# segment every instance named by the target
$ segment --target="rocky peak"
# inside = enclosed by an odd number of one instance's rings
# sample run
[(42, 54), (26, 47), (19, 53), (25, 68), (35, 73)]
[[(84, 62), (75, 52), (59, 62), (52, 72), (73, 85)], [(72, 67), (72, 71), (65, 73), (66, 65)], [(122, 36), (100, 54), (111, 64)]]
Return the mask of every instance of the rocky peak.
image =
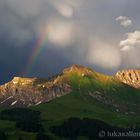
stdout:
[(63, 73), (65, 74), (66, 73), (72, 73), (70, 72), (82, 74), (83, 76), (86, 75), (92, 75), (93, 73), (93, 71), (88, 68), (83, 66), (77, 65), (73, 64), (75, 65), (72, 65), (71, 67), (64, 69)]
[(52, 80), (36, 78), (27, 78), (15, 77), (9, 82), (5, 84), (0, 86), (0, 106), (3, 107), (23, 107), (33, 105), (37, 105), (39, 104), (48, 102), (58, 97), (60, 97), (71, 92), (71, 86), (67, 83), (60, 82), (60, 79), (62, 79), (59, 75), (58, 77)]
[(17, 85), (27, 85), (35, 83), (33, 82), (38, 78), (26, 78), (18, 77), (14, 77), (11, 82), (12, 84)]
[(135, 88), (140, 88), (140, 70), (121, 70), (123, 71), (118, 71), (115, 76), (118, 80)]

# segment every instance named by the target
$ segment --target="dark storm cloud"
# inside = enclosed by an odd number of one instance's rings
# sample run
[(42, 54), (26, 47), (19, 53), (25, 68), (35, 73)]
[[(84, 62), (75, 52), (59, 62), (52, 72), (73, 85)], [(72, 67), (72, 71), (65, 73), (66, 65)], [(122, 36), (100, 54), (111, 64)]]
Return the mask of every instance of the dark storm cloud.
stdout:
[[(139, 7), (140, 1), (136, 0), (131, 1), (129, 0), (103, 0), (55, 0), (0, 0), (0, 64), (2, 72), (4, 77), (11, 77), (20, 73), (25, 67), (34, 45), (36, 39), (42, 32), (46, 32), (48, 43), (46, 46), (45, 51), (39, 55), (33, 68), (29, 76), (42, 76), (42, 77), (54, 74), (61, 70), (65, 67), (73, 63), (77, 63), (83, 65), (91, 66), (97, 70), (102, 71), (106, 73), (111, 73), (116, 71), (122, 66), (126, 68), (125, 62), (127, 64), (127, 68), (131, 67), (140, 66), (140, 63), (137, 61), (135, 65), (133, 63), (135, 52), (138, 56), (140, 52), (136, 50), (131, 52), (127, 55), (120, 50), (119, 42), (124, 39), (124, 35), (127, 33), (132, 33), (136, 31), (140, 26), (140, 22), (138, 14), (140, 11)], [(115, 20), (116, 18), (122, 16), (132, 20), (133, 26), (125, 28), (121, 27)], [(126, 62), (130, 59), (131, 64)], [(133, 52), (133, 55), (130, 54)]]

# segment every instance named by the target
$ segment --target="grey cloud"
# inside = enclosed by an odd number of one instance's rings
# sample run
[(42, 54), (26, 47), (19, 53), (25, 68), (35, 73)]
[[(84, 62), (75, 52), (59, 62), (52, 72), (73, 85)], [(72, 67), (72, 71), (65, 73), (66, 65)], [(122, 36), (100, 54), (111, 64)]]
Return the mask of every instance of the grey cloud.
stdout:
[(135, 31), (131, 33), (127, 33), (127, 39), (123, 40), (120, 42), (120, 46), (122, 51), (128, 51), (135, 48), (140, 47), (140, 31), (136, 30), (138, 31)]
[(138, 68), (140, 67), (140, 63), (138, 57), (139, 59), (140, 53), (140, 31), (138, 30), (135, 31), (131, 33), (127, 33), (126, 36), (127, 34), (127, 38), (124, 40), (120, 41), (120, 48), (123, 58), (123, 68)]
[(132, 20), (129, 19), (131, 18), (124, 16), (120, 16), (116, 18), (117, 19), (115, 20), (120, 22), (120, 25), (124, 26), (122, 27), (127, 27), (131, 25), (132, 25)]
[[(47, 54), (50, 51), (56, 52), (55, 53), (63, 58), (60, 60), (61, 66), (59, 67), (72, 63), (78, 63), (84, 65), (89, 65), (102, 70), (103, 71), (114, 71), (120, 68), (121, 64), (126, 62), (126, 59), (124, 59), (125, 54), (121, 52), (118, 44), (124, 34), (125, 29), (120, 30), (120, 29), (114, 20), (118, 15), (126, 15), (126, 17), (132, 17), (133, 22), (138, 21), (139, 17), (134, 16), (140, 8), (136, 7), (137, 11), (129, 10), (132, 6), (128, 0), (120, 0), (116, 1), (108, 0), (66, 0), (0, 0), (0, 38), (6, 42), (7, 42), (7, 53), (1, 40), (0, 45), (0, 58), (3, 63), (8, 63), (8, 58), (11, 48), (15, 51), (14, 53), (19, 55), (12, 58), (17, 65), (22, 62), (18, 62), (17, 59), (23, 55), (24, 63), (27, 61), (27, 56), (33, 48), (33, 43), (38, 36), (45, 31), (48, 42), (46, 45), (46, 49), (48, 49), (45, 55), (41, 54), (38, 59), (39, 63), (38, 63), (38, 74), (41, 66), (42, 55), (43, 55), (44, 61), (47, 60), (47, 67), (51, 67), (51, 61), (53, 57), (53, 64), (55, 59), (58, 59), (58, 57), (52, 56)], [(130, 24), (130, 19), (127, 19), (126, 25)], [(65, 62), (61, 62), (62, 59), (68, 60)], [(128, 57), (132, 60), (132, 55)], [(57, 69), (54, 65), (52, 69)], [(44, 74), (45, 72), (47, 68), (44, 68)], [(133, 65), (128, 64), (130, 67)]]

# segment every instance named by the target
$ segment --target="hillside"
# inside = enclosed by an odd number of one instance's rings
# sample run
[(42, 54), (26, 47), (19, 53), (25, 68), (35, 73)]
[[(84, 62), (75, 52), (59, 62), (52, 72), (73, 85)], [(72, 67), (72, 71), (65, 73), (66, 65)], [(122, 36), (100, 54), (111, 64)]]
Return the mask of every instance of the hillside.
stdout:
[[(130, 84), (129, 85), (130, 79), (125, 78), (125, 82), (120, 77), (126, 75), (119, 72), (114, 76), (108, 76), (94, 71), (88, 68), (82, 66), (74, 65), (69, 68), (64, 69), (62, 73), (50, 79), (26, 78), (22, 78), (16, 77), (11, 81), (0, 87), (0, 96), (1, 104), (0, 121), (1, 123), (0, 130), (4, 130), (8, 136), (8, 140), (14, 140), (20, 137), (23, 139), (35, 140), (37, 133), (42, 132), (42, 134), (47, 135), (50, 139), (55, 140), (70, 140), (72, 136), (76, 136), (75, 139), (80, 140), (92, 140), (95, 136), (97, 140), (99, 139), (98, 134), (100, 130), (121, 130), (126, 131), (129, 127), (129, 129), (133, 128), (135, 131), (140, 128), (140, 93), (140, 89)], [(82, 124), (88, 126), (87, 122), (88, 123), (92, 124), (90, 129), (95, 129), (95, 124), (97, 128), (94, 135), (90, 136), (90, 132), (88, 127), (83, 127), (79, 125)], [(80, 131), (88, 131), (88, 135), (83, 133), (83, 136)], [(17, 109), (14, 107), (28, 107), (29, 108)], [(12, 108), (14, 109), (5, 109), (1, 107)], [(81, 127), (86, 129), (81, 130)], [(62, 135), (60, 131), (64, 133)], [(79, 133), (75, 132), (79, 131)], [(135, 84), (134, 82), (131, 83)]]

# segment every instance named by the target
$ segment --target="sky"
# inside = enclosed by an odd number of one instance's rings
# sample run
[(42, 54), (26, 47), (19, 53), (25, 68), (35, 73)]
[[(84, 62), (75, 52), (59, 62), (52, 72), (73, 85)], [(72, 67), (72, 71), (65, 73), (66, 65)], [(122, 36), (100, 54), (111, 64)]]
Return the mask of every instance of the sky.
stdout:
[(8, 81), (15, 76), (34, 77), (49, 77), (62, 71), (66, 67), (68, 67), (73, 64), (77, 64), (87, 66), (99, 72), (111, 75), (115, 74), (119, 69), (140, 69), (140, 63), (139, 59), (140, 53), (140, 20), (139, 16), (140, 10), (140, 0), (65, 0), (0, 0), (0, 71), (1, 83)]

